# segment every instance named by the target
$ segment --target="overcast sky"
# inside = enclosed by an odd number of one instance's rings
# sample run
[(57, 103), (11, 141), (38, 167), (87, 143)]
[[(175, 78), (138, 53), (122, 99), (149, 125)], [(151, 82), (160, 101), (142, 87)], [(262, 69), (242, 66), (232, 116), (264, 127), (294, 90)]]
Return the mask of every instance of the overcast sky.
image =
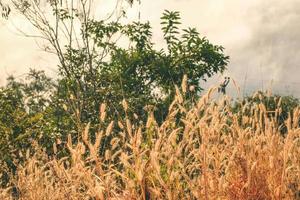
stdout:
[[(283, 94), (291, 94), (300, 97), (300, 0), (246, 0), (142, 0), (142, 4), (129, 9), (128, 14), (128, 19), (136, 19), (140, 9), (142, 20), (149, 20), (154, 28), (154, 39), (159, 45), (162, 40), (162, 35), (159, 30), (160, 16), (164, 9), (180, 11), (182, 17), (183, 27), (196, 27), (202, 36), (206, 36), (212, 43), (224, 46), (226, 50), (226, 54), (230, 56), (230, 63), (228, 67), (228, 71), (223, 75), (217, 76), (211, 81), (207, 85), (219, 83), (226, 74), (236, 80), (242, 89), (245, 89), (244, 93), (248, 93), (254, 90), (272, 88), (273, 91)], [(1, 18), (0, 25), (0, 84), (3, 84), (6, 76), (12, 74), (19, 76), (28, 71), (28, 67), (40, 68), (46, 70), (48, 74), (54, 75), (56, 71), (55, 58), (41, 51), (37, 46), (33, 39), (25, 38), (19, 35), (13, 26), (22, 26), (22, 28), (27, 28), (26, 23), (21, 22), (16, 18), (10, 22), (4, 22)], [(105, 0), (110, 3), (101, 6), (98, 12), (106, 12), (113, 7), (115, 0)]]

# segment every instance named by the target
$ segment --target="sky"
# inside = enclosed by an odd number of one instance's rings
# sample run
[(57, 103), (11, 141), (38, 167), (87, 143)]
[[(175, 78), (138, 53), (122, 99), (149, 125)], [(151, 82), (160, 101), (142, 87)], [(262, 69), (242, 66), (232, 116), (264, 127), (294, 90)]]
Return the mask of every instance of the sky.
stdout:
[[(207, 83), (202, 83), (204, 87), (219, 84), (224, 78), (224, 76), (230, 76), (239, 86), (243, 95), (249, 94), (253, 91), (263, 89), (263, 90), (270, 89), (275, 93), (300, 97), (300, 0), (243, 0), (142, 0), (141, 5), (136, 4), (131, 8), (127, 9), (128, 20), (137, 19), (139, 10), (143, 21), (149, 20), (153, 28), (153, 38), (159, 47), (162, 43), (163, 37), (160, 31), (160, 16), (165, 9), (169, 10), (180, 11), (182, 19), (182, 28), (192, 27), (196, 27), (201, 36), (206, 36), (212, 43), (224, 46), (226, 54), (230, 56), (230, 62), (228, 66), (228, 70), (222, 75), (218, 75), (213, 78)], [(27, 23), (14, 15), (13, 20), (5, 21), (1, 19), (0, 24), (0, 85), (5, 83), (5, 78), (10, 74), (21, 77), (27, 72), (29, 68), (36, 68), (45, 70), (49, 75), (53, 76), (57, 73), (56, 62), (56, 58), (40, 50), (37, 44), (38, 42), (31, 38), (26, 38), (19, 33), (15, 27), (30, 30), (30, 26)], [(116, 0), (106, 0), (97, 10), (98, 13), (104, 14), (113, 8)], [(232, 93), (236, 92), (231, 82), (228, 89)]]

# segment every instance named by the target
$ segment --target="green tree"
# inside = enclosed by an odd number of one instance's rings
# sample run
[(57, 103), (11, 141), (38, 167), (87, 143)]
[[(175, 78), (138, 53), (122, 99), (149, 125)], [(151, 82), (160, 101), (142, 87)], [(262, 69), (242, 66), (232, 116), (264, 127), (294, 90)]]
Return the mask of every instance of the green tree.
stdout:
[[(294, 109), (300, 106), (300, 102), (299, 99), (292, 96), (282, 96), (277, 94), (273, 95), (269, 95), (263, 92), (259, 91), (259, 92), (255, 93), (255, 95), (245, 97), (241, 103), (235, 103), (233, 107), (234, 111), (241, 114), (242, 114), (243, 111), (245, 116), (245, 114), (251, 115), (251, 108), (255, 106), (260, 106), (258, 105), (263, 104), (265, 107), (269, 118), (274, 118), (278, 124), (280, 131), (283, 135), (287, 132), (287, 127), (285, 123), (289, 116), (291, 116), (293, 121), (293, 113)], [(300, 124), (300, 120), (298, 123)]]
[[(56, 0), (47, 2), (48, 6), (42, 7), (38, 1), (29, 0), (27, 1), (13, 0), (15, 8), (28, 19), (39, 32), (41, 38), (45, 39), (49, 44), (45, 50), (56, 54), (59, 59), (59, 73), (58, 88), (60, 105), (65, 107), (77, 132), (81, 132), (86, 123), (91, 122), (91, 130), (96, 130), (99, 123), (99, 107), (101, 103), (107, 103), (112, 121), (125, 113), (120, 113), (120, 102), (125, 98), (133, 108), (128, 113), (136, 113), (141, 116), (142, 120), (146, 118), (143, 108), (150, 104), (157, 107), (156, 116), (162, 121), (167, 112), (167, 108), (175, 93), (174, 85), (179, 85), (184, 75), (188, 77), (188, 84), (193, 85), (195, 89), (188, 94), (189, 98), (199, 96), (201, 89), (199, 82), (225, 70), (229, 58), (223, 54), (223, 46), (213, 45), (204, 37), (200, 37), (195, 28), (180, 29), (180, 16), (178, 12), (165, 11), (161, 19), (166, 49), (157, 50), (152, 38), (152, 32), (150, 23), (135, 22), (123, 25), (119, 20), (127, 13), (119, 8), (114, 11), (117, 17), (109, 20), (93, 18), (92, 9), (96, 5), (89, 1), (78, 0), (61, 2)], [(128, 45), (127, 49), (118, 40), (120, 36)], [(55, 16), (50, 22), (50, 13)], [(53, 10), (43, 10), (49, 7)]]
[[(155, 45), (151, 39), (152, 34), (149, 22), (145, 23), (136, 22), (123, 27), (123, 31), (133, 45), (128, 49), (117, 48), (112, 54), (112, 62), (113, 66), (109, 66), (109, 69), (120, 69), (114, 72), (113, 76), (120, 79), (125, 94), (129, 94), (128, 99), (136, 94), (138, 103), (136, 107), (140, 110), (139, 107), (148, 103), (153, 104), (158, 107), (156, 115), (161, 121), (166, 114), (169, 105), (175, 93), (175, 89), (174, 85), (180, 85), (184, 75), (188, 75), (187, 84), (194, 86), (194, 90), (188, 93), (188, 97), (198, 97), (202, 89), (199, 84), (200, 80), (205, 80), (213, 75), (217, 73), (222, 73), (226, 68), (229, 57), (223, 54), (224, 47), (212, 44), (204, 37), (201, 38), (195, 28), (181, 29), (177, 26), (181, 25), (179, 12), (174, 12), (166, 10), (161, 18), (162, 31), (164, 35), (166, 49), (155, 50)], [(146, 101), (138, 97), (145, 97)], [(110, 84), (120, 84), (118, 82)]]
[(38, 141), (45, 147), (50, 144), (51, 145), (56, 137), (51, 127), (51, 131), (47, 131), (48, 124), (51, 120), (47, 118), (49, 111), (48, 107), (53, 103), (49, 96), (54, 88), (52, 80), (46, 77), (43, 71), (30, 70), (24, 81), (18, 80), (11, 76), (7, 80), (6, 86), (0, 88), (0, 159), (0, 170), (2, 171), (6, 165), (11, 169), (15, 169), (15, 164), (22, 160), (22, 154), (24, 155), (26, 151), (32, 147), (31, 145), (34, 140)]

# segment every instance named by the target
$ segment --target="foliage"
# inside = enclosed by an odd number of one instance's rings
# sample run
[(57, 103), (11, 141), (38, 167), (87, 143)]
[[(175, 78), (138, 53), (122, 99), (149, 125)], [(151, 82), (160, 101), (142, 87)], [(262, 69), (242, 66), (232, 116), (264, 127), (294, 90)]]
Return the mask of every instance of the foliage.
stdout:
[[(199, 81), (225, 70), (229, 58), (223, 54), (223, 47), (211, 44), (206, 38), (201, 38), (196, 30), (191, 28), (179, 30), (180, 17), (178, 12), (164, 11), (162, 18), (162, 30), (167, 48), (158, 50), (152, 40), (152, 29), (150, 23), (135, 22), (128, 24), (121, 24), (119, 19), (107, 21), (94, 19), (88, 11), (92, 4), (80, 0), (76, 1), (80, 6), (75, 8), (69, 1), (64, 2), (52, 1), (43, 2), (50, 5), (41, 7), (41, 2), (35, 1), (25, 1), (14, 0), (12, 5), (41, 33), (41, 37), (50, 43), (45, 50), (56, 54), (59, 60), (59, 76), (56, 82), (46, 76), (43, 72), (31, 70), (25, 80), (21, 81), (10, 78), (6, 87), (3, 87), (0, 93), (1, 108), (4, 112), (1, 116), (0, 127), (1, 143), (3, 163), (9, 164), (11, 169), (15, 167), (14, 160), (23, 161), (14, 151), (30, 148), (33, 140), (37, 140), (40, 145), (48, 151), (49, 155), (53, 154), (52, 145), (57, 139), (65, 140), (70, 132), (74, 143), (79, 140), (86, 124), (90, 124), (91, 135), (98, 132), (103, 125), (107, 125), (112, 121), (116, 122), (124, 117), (138, 117), (140, 123), (146, 122), (148, 116), (147, 112), (152, 112), (157, 119), (159, 124), (163, 122), (168, 112), (168, 108), (175, 93), (174, 85), (180, 85), (183, 75), (193, 89), (187, 91), (186, 99), (190, 102), (199, 97), (201, 89)], [(102, 103), (107, 104), (107, 111), (109, 118), (101, 122), (100, 112)], [(122, 111), (120, 103), (126, 99), (131, 106), (126, 112)], [(51, 8), (51, 13), (55, 18), (55, 26), (49, 19), (46, 8)], [(109, 142), (103, 142), (99, 153), (104, 154)], [(120, 37), (129, 45), (126, 49), (116, 38)], [(114, 128), (113, 132), (117, 133), (118, 128)], [(79, 31), (74, 27), (80, 27)]]
[[(150, 23), (133, 22), (132, 24), (122, 25), (117, 22), (106, 23), (103, 21), (98, 21), (92, 20), (87, 23), (86, 33), (89, 38), (89, 41), (93, 41), (94, 46), (89, 56), (86, 52), (85, 48), (81, 49), (67, 48), (67, 52), (64, 56), (67, 70), (61, 67), (61, 73), (63, 78), (70, 93), (78, 97), (77, 101), (81, 102), (82, 106), (79, 110), (80, 114), (80, 121), (87, 123), (89, 121), (96, 122), (95, 116), (98, 116), (98, 107), (102, 102), (106, 102), (109, 106), (111, 110), (112, 116), (118, 117), (117, 109), (119, 111), (121, 99), (127, 99), (135, 109), (131, 112), (145, 117), (143, 109), (145, 106), (150, 104), (157, 107), (157, 116), (162, 116), (160, 120), (161, 122), (168, 111), (166, 109), (170, 103), (170, 99), (175, 95), (174, 85), (180, 85), (182, 77), (186, 74), (189, 77), (188, 82), (195, 87), (193, 92), (194, 96), (198, 96), (201, 89), (199, 81), (211, 76), (216, 73), (224, 71), (228, 61), (228, 57), (223, 54), (223, 47), (211, 44), (206, 38), (200, 38), (198, 32), (194, 29), (183, 29), (183, 34), (179, 35), (179, 13), (166, 11), (162, 18), (163, 30), (168, 51), (162, 49), (157, 51), (151, 38), (152, 34)], [(129, 48), (121, 48), (116, 42), (110, 40), (117, 34), (123, 34), (130, 44)], [(109, 60), (104, 60), (107, 55)]]
[(0, 130), (1, 168), (7, 164), (10, 168), (14, 168), (14, 162), (19, 159), (18, 151), (24, 152), (27, 148), (30, 148), (32, 141), (40, 139), (44, 147), (48, 143), (54, 142), (54, 140), (49, 140), (50, 137), (55, 138), (53, 134), (53, 129), (51, 132), (47, 132), (47, 125), (51, 120), (47, 119), (46, 117), (49, 111), (49, 106), (51, 103), (51, 98), (48, 96), (53, 86), (52, 80), (48, 79), (42, 71), (31, 70), (26, 77), (27, 81), (23, 83), (12, 77), (8, 78), (6, 86), (0, 89)]
[[(42, 6), (40, 1), (29, 1), (13, 0), (14, 7), (41, 33), (40, 37), (49, 43), (45, 50), (57, 55), (59, 62), (59, 78), (57, 87), (59, 92), (57, 99), (67, 112), (66, 114), (71, 118), (67, 121), (72, 122), (66, 131), (70, 131), (81, 132), (87, 123), (91, 123), (91, 131), (97, 131), (99, 122), (99, 108), (102, 103), (107, 103), (111, 119), (116, 120), (125, 113), (119, 113), (122, 99), (126, 99), (135, 109), (128, 111), (130, 115), (138, 114), (142, 122), (146, 120), (145, 106), (151, 105), (155, 107), (155, 115), (162, 122), (168, 111), (168, 106), (175, 93), (174, 85), (180, 85), (183, 76), (187, 75), (189, 84), (194, 88), (188, 96), (190, 100), (198, 98), (201, 90), (199, 82), (217, 73), (222, 73), (225, 69), (229, 58), (223, 54), (224, 47), (212, 44), (204, 37), (200, 37), (195, 28), (181, 29), (178, 26), (180, 22), (179, 12), (165, 11), (161, 19), (166, 49), (157, 50), (152, 38), (152, 32), (150, 22), (135, 22), (128, 24), (123, 24), (119, 21), (127, 12), (117, 12), (122, 8), (117, 7), (113, 14), (117, 15), (116, 19), (100, 20), (93, 17), (92, 11), (97, 2), (89, 2), (81, 0), (60, 2), (56, 1), (45, 2), (47, 6)], [(50, 20), (50, 12), (54, 17), (54, 24)], [(124, 44), (128, 44), (127, 48), (123, 48)], [(129, 1), (130, 5), (135, 1)], [(123, 43), (118, 41), (122, 39)]]
[[(267, 112), (267, 116), (270, 117), (275, 117), (279, 124), (278, 128), (279, 128), (281, 133), (284, 134), (287, 132), (287, 125), (285, 122), (290, 116), (292, 120), (298, 120), (293, 118), (292, 112), (294, 109), (300, 105), (300, 100), (292, 96), (269, 95), (260, 91), (258, 92), (257, 92), (252, 96), (245, 97), (243, 101), (239, 103), (236, 103), (233, 107), (234, 112), (239, 113), (242, 115), (248, 114), (249, 116), (251, 112), (254, 112), (250, 109), (254, 106), (264, 106)], [(300, 125), (300, 121), (295, 121), (295, 123), (299, 123)], [(241, 107), (243, 107), (246, 109), (241, 109)]]

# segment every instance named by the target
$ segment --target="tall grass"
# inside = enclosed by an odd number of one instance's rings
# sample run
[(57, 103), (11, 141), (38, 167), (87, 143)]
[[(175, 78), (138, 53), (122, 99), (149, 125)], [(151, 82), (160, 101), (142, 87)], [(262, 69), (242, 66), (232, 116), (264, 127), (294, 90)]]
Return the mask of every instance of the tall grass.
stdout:
[[(10, 187), (0, 189), (0, 199), (11, 199), (15, 198), (36, 200), (41, 199), (93, 199), (97, 200), (112, 199), (210, 199), (255, 200), (272, 199), (300, 199), (300, 130), (299, 126), (300, 108), (296, 109), (286, 122), (288, 132), (284, 137), (280, 133), (276, 118), (280, 110), (268, 111), (262, 103), (253, 106), (245, 105), (239, 113), (233, 113), (230, 107), (230, 101), (227, 97), (217, 100), (210, 99), (214, 90), (211, 90), (192, 106), (185, 103), (186, 84), (181, 89), (177, 88), (177, 94), (169, 109), (169, 115), (159, 127), (150, 108), (147, 124), (138, 124), (138, 117), (133, 121), (128, 115), (122, 120), (117, 123), (111, 123), (96, 134), (93, 141), (90, 137), (88, 124), (82, 135), (82, 139), (78, 143), (73, 144), (70, 136), (65, 147), (70, 153), (70, 158), (62, 158), (50, 157), (41, 151), (36, 152), (33, 157), (28, 155), (26, 163), (18, 168), (17, 174), (12, 181)], [(100, 156), (98, 152), (103, 139), (110, 143), (104, 155)], [(101, 109), (100, 120), (105, 120), (105, 105)], [(129, 105), (124, 101), (123, 106), (126, 112)], [(119, 129), (117, 133), (112, 131)]]

